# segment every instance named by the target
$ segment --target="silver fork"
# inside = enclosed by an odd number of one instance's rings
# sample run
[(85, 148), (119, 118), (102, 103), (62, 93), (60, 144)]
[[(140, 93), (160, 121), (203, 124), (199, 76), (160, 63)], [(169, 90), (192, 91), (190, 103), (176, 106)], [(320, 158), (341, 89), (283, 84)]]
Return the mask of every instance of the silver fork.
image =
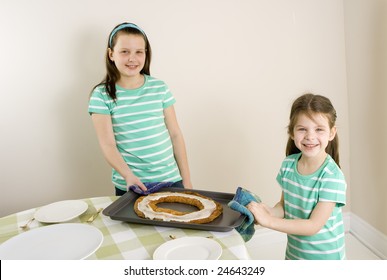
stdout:
[(29, 229), (29, 225), (33, 220), (34, 222), (35, 218), (30, 218), (32, 219), (28, 220), (26, 224), (20, 226), (21, 229), (26, 230), (24, 229)]
[(89, 223), (94, 221), (98, 216), (101, 211), (102, 213), (103, 208), (99, 208), (97, 212), (90, 217), (87, 221)]

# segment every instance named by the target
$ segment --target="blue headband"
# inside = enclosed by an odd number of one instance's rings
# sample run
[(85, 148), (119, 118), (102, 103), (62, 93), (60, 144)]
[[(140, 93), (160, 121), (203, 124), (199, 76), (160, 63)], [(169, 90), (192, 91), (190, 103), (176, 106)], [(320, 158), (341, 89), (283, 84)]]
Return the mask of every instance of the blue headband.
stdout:
[(146, 35), (144, 31), (139, 27), (136, 25), (132, 23), (124, 23), (115, 28), (111, 33), (109, 40), (109, 47), (113, 46), (112, 45), (112, 40), (115, 34), (119, 31), (125, 28), (133, 28), (140, 31), (144, 36), (145, 38), (146, 36)]

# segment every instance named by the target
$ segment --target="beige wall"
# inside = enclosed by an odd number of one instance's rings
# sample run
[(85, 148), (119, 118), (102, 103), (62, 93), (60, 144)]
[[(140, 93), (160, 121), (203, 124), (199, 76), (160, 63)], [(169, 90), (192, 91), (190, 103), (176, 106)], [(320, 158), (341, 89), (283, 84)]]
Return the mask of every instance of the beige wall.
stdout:
[(350, 129), (351, 148), (350, 152), (351, 180), (351, 211), (366, 221), (381, 232), (387, 235), (387, 152), (387, 112), (386, 108), (387, 98), (387, 0), (345, 0), (345, 19), (347, 66), (349, 103)]
[[(21, 1), (1, 0), (0, 19), (1, 49), (0, 53), (1, 101), (0, 216), (59, 200), (107, 195), (113, 195), (113, 188), (110, 182), (110, 169), (102, 157), (87, 110), (88, 95), (91, 88), (102, 79), (104, 72), (104, 52), (107, 36), (113, 26), (123, 21), (133, 21), (145, 29), (152, 45), (154, 57), (151, 74), (168, 82), (177, 100), (176, 109), (187, 144), (194, 188), (233, 192), (239, 184), (259, 194), (269, 205), (279, 200), (280, 190), (274, 178), (284, 156), (287, 120), (292, 100), (306, 90), (328, 96), (333, 102), (339, 114), (338, 122), (343, 170), (350, 183), (349, 125), (345, 54), (345, 43), (343, 2), (336, 0), (255, 0), (183, 1), (179, 0), (109, 1), (51, 1), (47, 0)], [(361, 149), (369, 145), (357, 144)], [(361, 92), (362, 98), (370, 93)]]

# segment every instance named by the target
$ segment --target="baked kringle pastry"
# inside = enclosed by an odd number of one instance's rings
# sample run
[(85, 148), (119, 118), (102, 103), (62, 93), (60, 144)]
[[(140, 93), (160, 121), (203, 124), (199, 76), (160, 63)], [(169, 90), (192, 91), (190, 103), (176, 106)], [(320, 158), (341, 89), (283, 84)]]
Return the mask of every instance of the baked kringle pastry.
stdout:
[[(135, 201), (134, 210), (139, 217), (145, 218), (153, 220), (171, 221), (191, 223), (201, 224), (210, 222), (217, 218), (222, 213), (223, 209), (222, 205), (210, 198), (195, 192), (187, 191), (182, 192), (159, 192), (140, 197)], [(188, 212), (182, 212), (166, 208), (158, 207), (158, 204), (163, 202), (172, 203), (179, 203), (192, 205), (198, 208), (198, 211)]]

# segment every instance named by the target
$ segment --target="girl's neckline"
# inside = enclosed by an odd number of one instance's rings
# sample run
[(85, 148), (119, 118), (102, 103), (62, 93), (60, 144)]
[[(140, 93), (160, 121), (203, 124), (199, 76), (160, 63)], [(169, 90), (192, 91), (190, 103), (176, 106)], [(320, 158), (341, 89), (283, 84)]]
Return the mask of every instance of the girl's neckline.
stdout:
[(143, 79), (143, 82), (138, 87), (128, 88), (122, 86), (117, 83), (116, 84), (116, 88), (121, 90), (130, 91), (135, 91), (140, 89), (144, 87), (148, 79), (148, 76), (146, 75), (142, 75)]
[(313, 172), (308, 174), (304, 174), (300, 173), (298, 169), (298, 165), (302, 155), (302, 153), (300, 153), (296, 159), (295, 168), (295, 170), (296, 174), (300, 176), (305, 178), (309, 178), (315, 176), (323, 167), (326, 163), (329, 158), (329, 154), (326, 154), (326, 156), (324, 160), (320, 166), (314, 171)]

